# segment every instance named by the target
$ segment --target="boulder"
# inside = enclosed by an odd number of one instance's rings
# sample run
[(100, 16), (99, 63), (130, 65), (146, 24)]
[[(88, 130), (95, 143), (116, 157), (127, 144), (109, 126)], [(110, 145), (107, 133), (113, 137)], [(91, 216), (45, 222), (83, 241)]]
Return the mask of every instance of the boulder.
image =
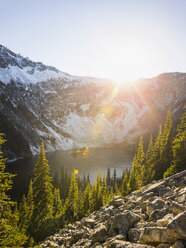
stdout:
[(112, 200), (112, 205), (117, 208), (123, 205), (124, 205), (125, 202), (123, 197), (115, 197), (113, 201)]
[(175, 237), (182, 239), (186, 239), (186, 211), (184, 212), (179, 214), (173, 218), (171, 222), (167, 225), (167, 229), (171, 231)]
[(92, 234), (91, 238), (93, 242), (104, 242), (108, 237), (108, 233), (106, 228), (105, 225), (100, 225), (100, 226), (96, 228)]
[(107, 245), (107, 244), (102, 247), (106, 248), (153, 248), (152, 246), (139, 244), (129, 242), (118, 240), (113, 240), (111, 244)]
[(177, 240), (172, 247), (173, 248), (185, 248), (186, 246), (186, 241), (182, 240)]
[(163, 199), (158, 198), (153, 201), (148, 203), (146, 210), (147, 214), (150, 215), (153, 211), (158, 210), (159, 210), (163, 209), (165, 205), (165, 201), (161, 200)]
[(159, 226), (166, 227), (169, 222), (173, 219), (173, 215), (171, 214), (167, 214), (167, 215), (163, 217), (163, 218), (158, 220), (157, 223)]
[(177, 215), (178, 214), (184, 212), (185, 208), (185, 207), (180, 204), (177, 203), (173, 201), (171, 205), (172, 213)]
[(140, 237), (140, 243), (149, 244), (155, 244), (164, 243), (173, 244), (176, 240), (176, 238), (171, 235), (171, 232), (164, 227), (145, 227)]
[(143, 230), (144, 229), (132, 228), (129, 230), (128, 237), (130, 242), (134, 242), (134, 243), (139, 241), (139, 238)]
[(81, 237), (82, 239), (83, 234), (84, 236), (84, 231), (82, 230), (79, 231), (77, 230), (71, 234), (71, 238), (70, 242), (71, 244), (76, 243)]
[(156, 210), (151, 213), (149, 217), (149, 221), (150, 220), (156, 221), (163, 218), (168, 212), (169, 211), (165, 208), (164, 208), (160, 210)]
[(96, 222), (94, 219), (90, 218), (83, 218), (81, 221), (82, 225), (87, 226), (91, 228), (93, 228)]
[(111, 229), (117, 233), (121, 234), (123, 233), (127, 233), (129, 230), (134, 224), (135, 223), (140, 220), (141, 217), (128, 210), (127, 210), (122, 213), (115, 215), (113, 221), (111, 228)]

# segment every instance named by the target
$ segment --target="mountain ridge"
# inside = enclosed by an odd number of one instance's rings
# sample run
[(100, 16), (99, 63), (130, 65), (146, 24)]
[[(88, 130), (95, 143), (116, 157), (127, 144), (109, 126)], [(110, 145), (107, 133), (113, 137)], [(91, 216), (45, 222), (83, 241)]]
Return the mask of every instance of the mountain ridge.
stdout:
[[(184, 105), (186, 101), (186, 73), (170, 73), (162, 74), (151, 79), (144, 79), (138, 80), (129, 85), (118, 85), (111, 80), (87, 77), (77, 77), (60, 71), (53, 67), (43, 65), (41, 62), (35, 62), (14, 53), (2, 46), (0, 48), (0, 116), (1, 120), (0, 127), (1, 132), (5, 133), (5, 137), (8, 141), (4, 148), (5, 154), (11, 159), (37, 154), (39, 149), (39, 145), (42, 140), (45, 142), (46, 151), (65, 150), (83, 147), (95, 147), (119, 144), (135, 144), (139, 136), (157, 130), (159, 124), (164, 122), (166, 114), (169, 109), (173, 112), (172, 116), (175, 121), (182, 115)], [(48, 73), (52, 70), (52, 74)]]

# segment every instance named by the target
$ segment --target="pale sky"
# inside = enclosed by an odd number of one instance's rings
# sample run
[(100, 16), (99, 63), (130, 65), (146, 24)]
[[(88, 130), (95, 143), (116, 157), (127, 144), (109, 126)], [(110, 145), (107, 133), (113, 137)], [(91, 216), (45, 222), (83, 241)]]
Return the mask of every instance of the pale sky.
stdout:
[(0, 43), (13, 51), (21, 54), (35, 61), (40, 61), (48, 65), (52, 65), (65, 72), (75, 75), (102, 77), (119, 80), (135, 79), (141, 77), (151, 77), (164, 72), (170, 72), (175, 71), (186, 72), (186, 0), (72, 0), (0, 0)]

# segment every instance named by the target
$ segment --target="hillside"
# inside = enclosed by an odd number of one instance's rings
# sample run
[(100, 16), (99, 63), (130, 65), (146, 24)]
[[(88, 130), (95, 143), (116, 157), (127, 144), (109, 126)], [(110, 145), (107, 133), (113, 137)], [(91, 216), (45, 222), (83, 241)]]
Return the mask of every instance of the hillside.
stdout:
[(186, 247), (186, 170), (163, 180), (158, 181), (146, 186), (140, 190), (136, 191), (125, 197), (117, 197), (107, 205), (103, 207), (98, 211), (93, 212), (90, 216), (86, 217), (72, 225), (70, 224), (59, 233), (46, 239), (44, 243), (40, 245), (40, 248), (50, 247), (55, 248), (59, 247), (64, 248), (76, 247), (93, 248), (146, 248), (150, 247), (167, 248), (173, 247), (176, 248), (182, 248)]
[(173, 120), (176, 122), (183, 113), (183, 108), (186, 98), (186, 73), (165, 73), (151, 79), (142, 79), (134, 82), (129, 85), (119, 85), (115, 82), (109, 80), (96, 78), (72, 76), (53, 67), (44, 65), (40, 62), (34, 62), (29, 59), (17, 54), (0, 45), (0, 131), (5, 133), (5, 137), (8, 141), (4, 147), (4, 152), (9, 159), (16, 159), (22, 157), (34, 155), (38, 153), (41, 140), (45, 142), (46, 151), (66, 150), (75, 148), (86, 147), (95, 147), (112, 146), (116, 144), (135, 144), (138, 139), (139, 135), (157, 131), (160, 122), (164, 124), (166, 113), (170, 108)]

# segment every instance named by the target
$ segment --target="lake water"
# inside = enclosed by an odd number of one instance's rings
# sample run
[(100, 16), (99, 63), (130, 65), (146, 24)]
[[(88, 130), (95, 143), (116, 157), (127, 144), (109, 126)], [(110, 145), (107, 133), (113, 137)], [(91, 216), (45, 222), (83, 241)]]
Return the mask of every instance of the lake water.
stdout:
[[(70, 173), (74, 168), (79, 171), (78, 176), (83, 177), (84, 173), (86, 176), (89, 172), (91, 184), (96, 178), (98, 168), (100, 168), (100, 173), (102, 177), (104, 171), (106, 172), (109, 167), (112, 175), (115, 167), (118, 178), (122, 175), (124, 168), (131, 168), (132, 155), (128, 154), (121, 148), (90, 148), (86, 151), (77, 151), (75, 152), (71, 150), (67, 151), (59, 151), (48, 153), (47, 156), (48, 161), (51, 168), (52, 176), (57, 171), (60, 178), (61, 167), (66, 168)], [(22, 196), (22, 192), (27, 188), (30, 177), (32, 177), (34, 167), (37, 157), (31, 158), (26, 158), (12, 162), (7, 165), (8, 171), (12, 172), (17, 174), (15, 181), (15, 185), (16, 190), (13, 194)]]

